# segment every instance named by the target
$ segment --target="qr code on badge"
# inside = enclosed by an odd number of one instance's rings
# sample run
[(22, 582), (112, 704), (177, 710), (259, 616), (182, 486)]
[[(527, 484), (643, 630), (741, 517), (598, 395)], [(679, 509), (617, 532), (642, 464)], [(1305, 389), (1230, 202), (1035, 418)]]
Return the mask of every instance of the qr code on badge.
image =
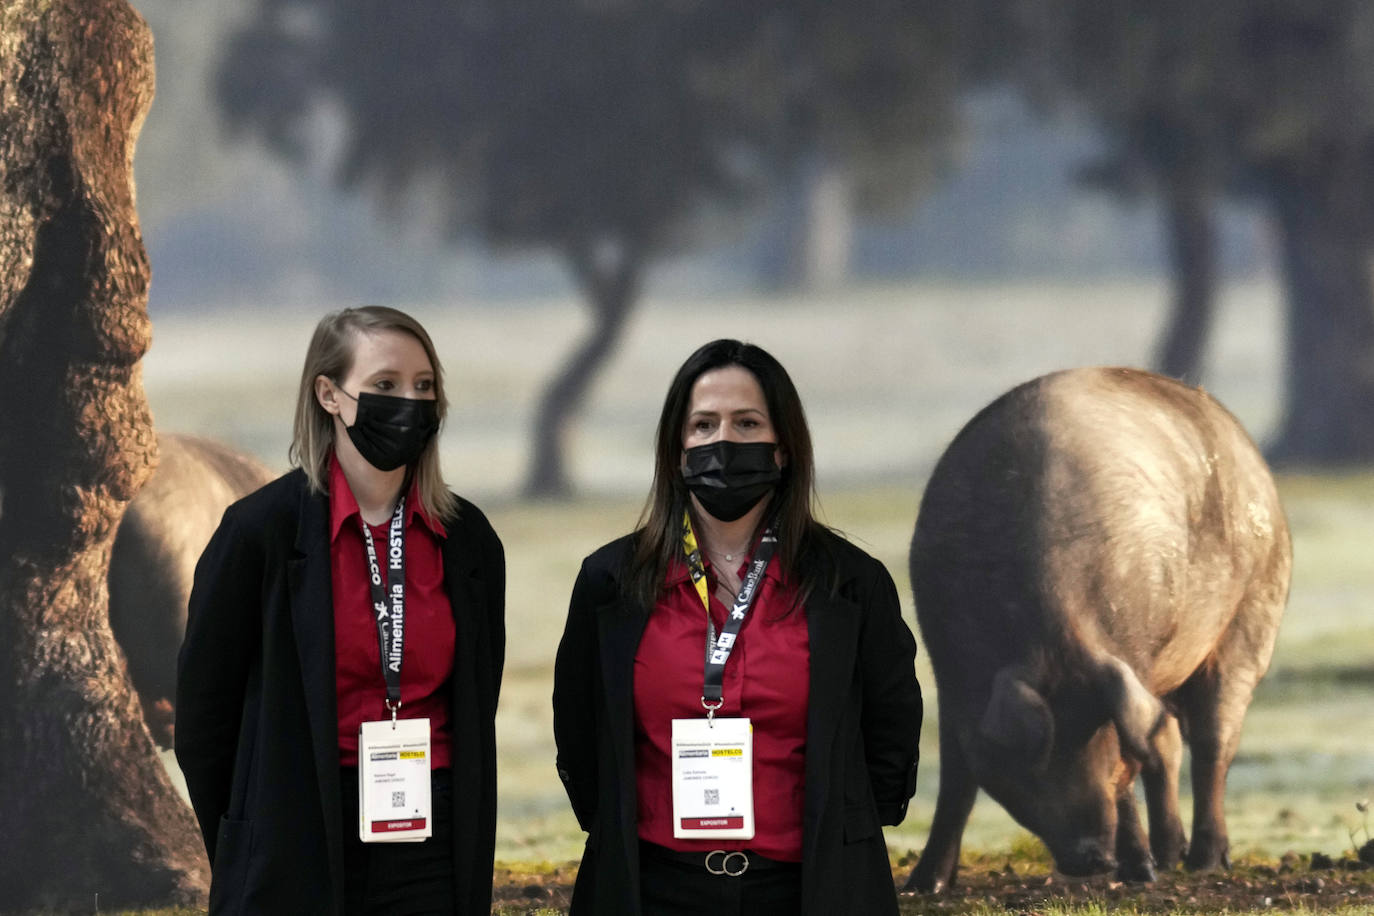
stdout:
[(392, 801), (391, 803), (393, 808), (401, 808), (405, 806), (405, 791), (392, 791)]
[(719, 789), (704, 789), (704, 803), (707, 805), (717, 805), (720, 803), (719, 794)]

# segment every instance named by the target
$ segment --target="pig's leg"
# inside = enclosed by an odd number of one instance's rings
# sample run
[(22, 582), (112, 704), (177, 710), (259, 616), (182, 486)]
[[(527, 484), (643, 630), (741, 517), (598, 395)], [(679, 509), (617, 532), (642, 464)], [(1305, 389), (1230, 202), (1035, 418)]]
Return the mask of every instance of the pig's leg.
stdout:
[(1142, 768), (1142, 780), (1145, 792), (1149, 821), (1150, 846), (1158, 869), (1171, 870), (1176, 866), (1182, 856), (1186, 841), (1178, 807), (1178, 784), (1182, 753), (1182, 745), (1178, 720), (1170, 714), (1156, 733), (1151, 744), (1155, 754)]
[(1192, 757), (1191, 767), (1194, 796), (1194, 809), (1192, 835), (1185, 861), (1189, 870), (1207, 870), (1229, 867), (1229, 841), (1225, 825), (1224, 804), (1225, 777), (1238, 743), (1239, 731), (1239, 717), (1223, 715), (1228, 706), (1221, 701), (1226, 692), (1215, 664), (1204, 663), (1204, 667), (1194, 674), (1181, 690), (1186, 697), (1184, 711), (1187, 717)]
[(1133, 774), (1128, 768), (1118, 787), (1116, 802), (1117, 810), (1116, 856), (1118, 864), (1117, 875), (1119, 880), (1130, 882), (1153, 882), (1156, 877), (1151, 854), (1148, 848), (1144, 829), (1140, 820), (1133, 789), (1134, 783)]
[(1186, 728), (1192, 753), (1194, 808), (1192, 838), (1184, 864), (1195, 871), (1229, 866), (1229, 846), (1224, 813), (1224, 793), (1227, 772), (1238, 748), (1243, 718), (1256, 685), (1268, 667), (1272, 655), (1284, 594), (1266, 586), (1264, 579), (1246, 595), (1212, 655), (1184, 685)]
[(904, 891), (940, 893), (954, 884), (964, 828), (976, 797), (978, 787), (960, 748), (958, 736), (954, 727), (956, 712), (941, 702), (939, 711), (940, 755), (940, 780), (935, 813), (929, 837), (917, 864), (903, 887)]

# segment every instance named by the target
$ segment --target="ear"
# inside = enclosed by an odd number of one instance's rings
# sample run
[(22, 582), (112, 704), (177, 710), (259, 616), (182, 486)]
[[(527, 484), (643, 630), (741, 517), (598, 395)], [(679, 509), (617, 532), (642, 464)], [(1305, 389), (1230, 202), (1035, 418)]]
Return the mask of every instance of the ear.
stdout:
[(317, 375), (314, 384), (314, 391), (317, 401), (326, 412), (335, 415), (339, 415), (340, 409), (335, 388), (331, 380), (323, 375)]
[(1000, 670), (994, 678), (991, 697), (979, 725), (979, 732), (984, 738), (1001, 747), (1024, 753), (1034, 764), (1037, 771), (1047, 765), (1054, 738), (1054, 722), (1052, 713), (1046, 700), (1021, 677), (1022, 672), (1017, 668), (1007, 667)]
[(1100, 666), (1098, 674), (1098, 686), (1106, 700), (1108, 711), (1116, 726), (1122, 751), (1143, 762), (1148, 762), (1152, 757), (1151, 743), (1154, 735), (1165, 722), (1165, 711), (1162, 703), (1145, 688), (1132, 668), (1119, 658), (1110, 655)]

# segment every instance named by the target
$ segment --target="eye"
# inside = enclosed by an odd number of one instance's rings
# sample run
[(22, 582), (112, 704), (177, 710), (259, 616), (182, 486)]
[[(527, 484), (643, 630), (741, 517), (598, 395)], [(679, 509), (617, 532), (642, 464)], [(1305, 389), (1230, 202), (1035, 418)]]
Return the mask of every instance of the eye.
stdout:
[(433, 379), (420, 379), (415, 384), (415, 390), (423, 392), (429, 392), (434, 390), (434, 383)]
[(374, 381), (374, 388), (380, 391), (391, 391), (394, 387), (394, 383), (389, 379), (384, 378)]

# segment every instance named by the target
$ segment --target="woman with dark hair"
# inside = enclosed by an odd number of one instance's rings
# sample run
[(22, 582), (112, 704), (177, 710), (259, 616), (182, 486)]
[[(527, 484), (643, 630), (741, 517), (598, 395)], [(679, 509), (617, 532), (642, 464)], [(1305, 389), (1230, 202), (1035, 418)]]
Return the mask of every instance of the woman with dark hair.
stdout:
[(589, 835), (572, 899), (572, 914), (896, 914), (897, 902), (881, 824), (899, 824), (914, 790), (922, 704), (913, 666), (915, 647), (890, 577), (881, 564), (813, 519), (814, 467), (809, 433), (798, 394), (783, 367), (763, 349), (733, 340), (717, 340), (698, 349), (678, 371), (669, 389), (658, 428), (653, 486), (638, 530), (589, 555), (579, 572), (556, 662), (553, 702), (559, 773), (579, 822)]
[(501, 542), (479, 509), (448, 491), (440, 474), (437, 435), (446, 411), (442, 370), (428, 333), (412, 317), (393, 309), (372, 306), (335, 312), (320, 321), (309, 345), (299, 388), (291, 456), (298, 468), (230, 506), (196, 568), (178, 669), (175, 747), (212, 865), (210, 914), (486, 914), (490, 908), (495, 822), (495, 714), (504, 658), (504, 557)]

